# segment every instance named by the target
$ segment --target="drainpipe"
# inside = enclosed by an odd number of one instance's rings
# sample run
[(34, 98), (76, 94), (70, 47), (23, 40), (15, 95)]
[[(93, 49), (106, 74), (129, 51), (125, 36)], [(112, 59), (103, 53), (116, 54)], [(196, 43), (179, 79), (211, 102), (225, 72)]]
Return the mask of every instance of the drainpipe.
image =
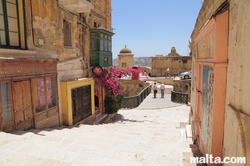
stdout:
[(32, 5), (32, 0), (30, 0), (30, 4), (31, 18), (31, 23), (32, 35), (33, 45), (37, 47), (42, 47), (40, 46), (39, 45), (35, 44), (34, 33), (33, 20), (34, 22), (33, 18), (33, 14)]
[(84, 43), (86, 42), (86, 37), (85, 39), (86, 33), (86, 28), (87, 28), (89, 27), (85, 25), (82, 23), (86, 22), (85, 18), (83, 13), (80, 13), (80, 21), (82, 25), (82, 36), (81, 34), (82, 41), (82, 45), (81, 49), (83, 57), (82, 58), (80, 61), (81, 61), (83, 67), (83, 71), (86, 71), (87, 72), (87, 76), (85, 77), (89, 77), (89, 64), (87, 60), (86, 62), (85, 47)]
[[(89, 77), (89, 65), (87, 61), (83, 59), (80, 59), (81, 63), (82, 63), (82, 67), (83, 71), (86, 71), (87, 72), (87, 76), (85, 77)], [(86, 65), (87, 62), (87, 67)]]

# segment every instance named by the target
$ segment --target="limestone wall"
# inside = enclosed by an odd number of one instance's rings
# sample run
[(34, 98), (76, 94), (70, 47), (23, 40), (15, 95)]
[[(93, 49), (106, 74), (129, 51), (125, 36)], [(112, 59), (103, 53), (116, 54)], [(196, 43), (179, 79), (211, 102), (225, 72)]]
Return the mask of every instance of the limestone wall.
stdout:
[[(26, 23), (27, 41), (28, 49), (36, 52), (35, 57), (42, 58), (54, 58), (58, 59), (58, 63), (57, 67), (58, 73), (58, 90), (59, 96), (61, 96), (60, 87), (60, 81), (72, 80), (84, 77), (92, 77), (91, 69), (89, 68), (90, 52), (90, 38), (89, 29), (94, 27), (94, 22), (100, 23), (100, 26), (112, 32), (111, 21), (111, 0), (90, 0), (94, 7), (90, 12), (82, 13), (77, 13), (71, 12), (63, 6), (59, 4), (59, 1), (43, 0), (25, 0)], [(69, 23), (71, 35), (66, 37), (64, 30), (64, 24), (65, 20)], [(65, 38), (72, 43), (70, 46), (65, 46), (64, 41)], [(61, 105), (61, 100), (59, 97), (59, 105)], [(61, 113), (61, 106), (60, 108), (59, 107)]]
[(174, 84), (173, 89), (175, 92), (187, 93), (188, 95), (188, 99), (190, 102), (191, 87), (191, 80), (189, 79), (187, 80), (173, 80)]
[[(226, 95), (225, 117), (224, 128), (223, 157), (241, 157), (246, 156), (248, 160), (246, 165), (250, 165), (250, 116), (250, 104), (249, 100), (250, 96), (250, 79), (249, 74), (250, 68), (249, 64), (250, 60), (249, 52), (250, 52), (250, 12), (250, 0), (228, 0), (229, 6), (229, 10), (228, 55), (228, 65), (227, 74)], [(211, 18), (212, 15), (225, 0), (219, 0), (215, 1), (205, 0), (196, 21), (195, 27), (190, 38), (194, 39), (205, 24), (207, 20)], [(196, 64), (196, 48), (193, 41), (189, 44), (192, 51), (192, 67), (193, 73), (191, 85), (191, 109), (193, 112), (198, 109), (196, 103), (197, 86), (196, 81), (197, 68), (200, 68)]]
[(135, 96), (139, 94), (143, 89), (150, 85), (149, 83), (145, 83), (144, 81), (138, 80), (121, 80), (122, 83), (124, 88), (125, 93), (125, 97)]
[[(134, 58), (133, 60), (134, 56), (135, 55), (128, 53), (125, 54), (121, 53), (119, 54), (118, 55), (118, 59), (119, 57), (118, 63), (118, 67), (121, 68), (130, 68), (134, 66)], [(126, 67), (121, 66), (123, 65), (121, 64), (126, 63)]]
[[(250, 0), (244, 0), (240, 1), (236, 0), (230, 0), (229, 25), (228, 58), (227, 84), (226, 111), (225, 123), (224, 150), (224, 156), (229, 156), (242, 155), (245, 153), (249, 159), (247, 165), (250, 165), (250, 102), (249, 103), (250, 95), (250, 79), (249, 74), (250, 68), (249, 64), (250, 60), (249, 51), (250, 53), (250, 28)], [(240, 128), (242, 124), (243, 128)]]
[(170, 74), (173, 75), (178, 73), (179, 72), (179, 68), (181, 68), (181, 72), (182, 72), (186, 71), (191, 70), (191, 61), (192, 57), (188, 56), (170, 57), (164, 56), (160, 57), (154, 56), (156, 57), (151, 57), (152, 61), (151, 77), (152, 76), (157, 76), (155, 77), (165, 76), (165, 73), (168, 66), (170, 69)]
[[(59, 7), (58, 3), (55, 1), (46, 0), (42, 1), (27, 0), (26, 3), (26, 9), (27, 37), (27, 41), (29, 50), (34, 50), (38, 52), (37, 56), (45, 57), (43, 56), (57, 58), (61, 61), (68, 59), (77, 57), (82, 55), (80, 45), (80, 34), (81, 26), (77, 22), (77, 17), (73, 16), (66, 11)], [(66, 19), (71, 25), (72, 38), (70, 39), (72, 43), (72, 47), (64, 47), (63, 22)]]

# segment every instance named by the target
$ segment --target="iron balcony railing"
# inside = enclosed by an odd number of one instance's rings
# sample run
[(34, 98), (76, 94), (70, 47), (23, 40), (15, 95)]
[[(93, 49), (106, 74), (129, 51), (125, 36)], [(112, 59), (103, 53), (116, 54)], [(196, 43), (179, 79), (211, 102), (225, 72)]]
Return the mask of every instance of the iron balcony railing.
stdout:
[(120, 107), (125, 108), (134, 108), (139, 106), (143, 101), (151, 92), (151, 86), (153, 85), (150, 85), (148, 86), (141, 91), (138, 95), (129, 97), (124, 97), (124, 99), (122, 103), (122, 106)]
[(174, 102), (179, 103), (183, 103), (188, 104), (188, 94), (187, 93), (183, 93), (179, 92), (171, 91), (171, 101)]

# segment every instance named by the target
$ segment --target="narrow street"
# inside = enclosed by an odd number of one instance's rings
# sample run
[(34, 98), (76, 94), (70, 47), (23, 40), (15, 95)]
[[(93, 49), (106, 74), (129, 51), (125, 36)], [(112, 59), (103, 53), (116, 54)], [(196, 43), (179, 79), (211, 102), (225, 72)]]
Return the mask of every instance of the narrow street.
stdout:
[(184, 131), (188, 121), (189, 111), (189, 106), (173, 103), (170, 100), (170, 94), (165, 94), (165, 98), (161, 99), (158, 93), (157, 99), (153, 99), (153, 94), (151, 93), (138, 108), (132, 109), (121, 109), (114, 118), (112, 123), (96, 125), (82, 125), (71, 127), (66, 127), (50, 128), (43, 130), (16, 131), (11, 133), (0, 132), (0, 166), (10, 166), (14, 165), (23, 166), (43, 166), (47, 165), (66, 166), (70, 165), (79, 166), (161, 166), (183, 166), (183, 153), (192, 153), (189, 147), (192, 141), (186, 138)]

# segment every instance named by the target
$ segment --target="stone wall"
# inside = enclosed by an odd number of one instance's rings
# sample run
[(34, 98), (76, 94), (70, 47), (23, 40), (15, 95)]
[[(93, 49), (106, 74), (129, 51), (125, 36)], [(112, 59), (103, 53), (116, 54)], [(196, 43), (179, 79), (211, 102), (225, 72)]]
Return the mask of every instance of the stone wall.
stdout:
[(140, 80), (121, 80), (121, 82), (123, 85), (125, 93), (125, 97), (135, 96), (139, 94), (143, 89), (150, 85), (150, 84)]
[[(244, 0), (240, 1), (236, 0), (230, 0), (229, 25), (228, 57), (227, 85), (227, 91), (226, 104), (227, 102), (224, 130), (224, 156), (239, 156), (246, 155), (248, 159), (250, 158), (250, 104), (249, 100), (250, 96), (250, 79), (249, 74), (250, 68), (249, 64), (250, 60), (249, 51), (250, 53), (250, 28), (250, 0)], [(247, 161), (247, 165), (250, 165), (250, 160)]]
[(188, 56), (184, 56), (174, 57), (163, 56), (159, 57), (155, 56), (156, 57), (151, 57), (152, 61), (151, 77), (152, 76), (157, 76), (155, 77), (165, 76), (166, 70), (168, 66), (170, 69), (170, 74), (173, 75), (178, 74), (180, 66), (181, 68), (181, 72), (182, 72), (186, 71), (191, 70), (191, 63), (192, 57)]
[[(134, 54), (126, 53), (122, 53), (118, 54), (118, 59), (119, 57), (118, 63), (118, 67), (120, 68), (130, 68), (134, 66), (134, 61), (133, 57), (134, 59)], [(122, 64), (122, 63), (126, 63), (126, 67), (123, 67)]]
[[(29, 0), (25, 0), (26, 23), (27, 41), (28, 49), (34, 51), (37, 58), (54, 58), (58, 59), (57, 69), (58, 71), (58, 90), (60, 111), (61, 113), (61, 102), (60, 81), (64, 81), (73, 80), (85, 77), (92, 77), (92, 73), (89, 66), (90, 56), (90, 36), (89, 29), (94, 27), (94, 22), (98, 23), (102, 27), (109, 31), (112, 31), (111, 22), (111, 0), (90, 0), (94, 7), (90, 12), (80, 13), (70, 11), (60, 4), (60, 1), (42, 0), (44, 1)], [(64, 26), (65, 21), (67, 21), (70, 28), (71, 35), (67, 36), (67, 40), (72, 42), (70, 46), (65, 46), (64, 41), (65, 37)], [(68, 3), (75, 3), (73, 1)]]
[(188, 101), (190, 101), (191, 89), (191, 80), (189, 79), (185, 80), (173, 80), (174, 85), (173, 86), (173, 91), (177, 92), (186, 93), (188, 94)]

